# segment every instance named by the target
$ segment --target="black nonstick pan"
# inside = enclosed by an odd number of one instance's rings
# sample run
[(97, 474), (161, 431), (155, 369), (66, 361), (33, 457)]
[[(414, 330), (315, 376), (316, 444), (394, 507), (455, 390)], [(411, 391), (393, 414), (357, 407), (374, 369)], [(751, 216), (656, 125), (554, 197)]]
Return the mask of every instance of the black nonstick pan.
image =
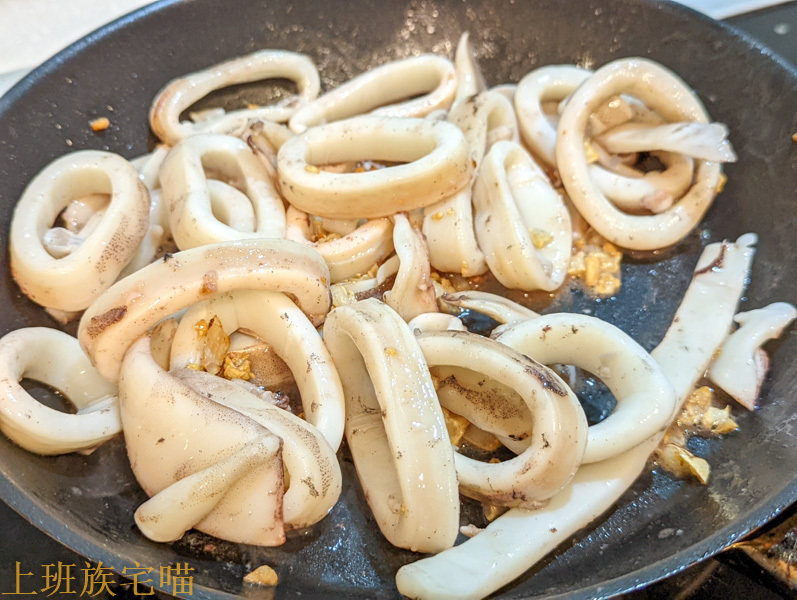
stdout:
[[(79, 148), (107, 149), (131, 158), (147, 151), (154, 142), (148, 131), (147, 111), (154, 94), (172, 77), (260, 48), (283, 48), (307, 53), (316, 60), (327, 88), (383, 61), (422, 52), (452, 53), (460, 34), (468, 29), (488, 83), (515, 82), (534, 67), (565, 62), (595, 67), (622, 56), (647, 56), (674, 70), (694, 87), (714, 119), (727, 124), (740, 162), (727, 167), (728, 183), (701, 226), (675, 247), (659, 252), (626, 255), (623, 266), (623, 287), (616, 297), (599, 302), (573, 290), (546, 303), (544, 310), (586, 311), (618, 325), (650, 351), (663, 336), (688, 284), (696, 259), (705, 244), (753, 231), (761, 237), (743, 309), (757, 308), (775, 301), (796, 301), (795, 200), (797, 193), (797, 74), (769, 51), (735, 31), (675, 4), (640, 0), (432, 1), (288, 2), (190, 0), (159, 3), (121, 19), (78, 42), (32, 73), (0, 101), (0, 220), (5, 234), (14, 205), (29, 179), (54, 158)], [(395, 570), (418, 556), (392, 547), (380, 536), (356, 482), (351, 462), (342, 455), (345, 485), (341, 499), (328, 519), (276, 549), (237, 546), (191, 532), (176, 544), (154, 544), (143, 537), (133, 524), (133, 510), (146, 498), (129, 471), (121, 438), (86, 456), (70, 455), (47, 459), (27, 453), (0, 436), (0, 496), (35, 525), (70, 548), (119, 571), (136, 563), (156, 568), (186, 562), (193, 568), (193, 598), (270, 597), (272, 593), (243, 586), (242, 577), (254, 567), (268, 562), (281, 575), (275, 597), (393, 598)], [(601, 597), (636, 589), (716, 553), (765, 522), (797, 499), (797, 415), (795, 408), (797, 338), (789, 331), (770, 347), (771, 367), (758, 412), (735, 411), (741, 431), (717, 440), (693, 440), (691, 449), (711, 462), (712, 478), (707, 486), (680, 481), (655, 469), (645, 474), (609, 512), (500, 593), (501, 597)], [(0, 333), (31, 325), (57, 326), (54, 321), (22, 295), (9, 274), (6, 253), (0, 260), (6, 283), (0, 287)], [(221, 103), (258, 102), (270, 92), (257, 86), (243, 86), (216, 96)], [(98, 116), (110, 116), (111, 127), (103, 133), (92, 133), (88, 121)]]

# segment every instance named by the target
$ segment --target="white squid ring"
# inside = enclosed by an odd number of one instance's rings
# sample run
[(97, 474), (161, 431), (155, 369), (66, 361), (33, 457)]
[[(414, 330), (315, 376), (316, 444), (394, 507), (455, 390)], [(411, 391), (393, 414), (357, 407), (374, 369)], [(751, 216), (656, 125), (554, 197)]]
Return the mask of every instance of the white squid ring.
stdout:
[[(306, 55), (276, 50), (264, 50), (224, 62), (207, 69), (195, 72), (173, 80), (166, 85), (156, 97), (150, 109), (150, 124), (155, 134), (167, 144), (172, 145), (195, 133), (233, 133), (243, 131), (250, 120), (262, 119), (280, 122), (289, 120), (298, 107), (316, 98), (320, 89), (319, 75), (313, 62)], [(200, 99), (213, 91), (232, 85), (253, 82), (271, 78), (286, 78), (295, 81), (300, 94), (287, 105), (276, 105), (247, 110), (236, 110), (202, 123), (179, 122), (180, 114)]]
[[(302, 107), (291, 117), (289, 125), (293, 133), (301, 134), (311, 127), (344, 119), (370, 112), (375, 115), (395, 117), (423, 117), (437, 109), (448, 108), (455, 96), (457, 83), (454, 65), (446, 58), (437, 55), (426, 54), (387, 63), (366, 71)], [(421, 96), (398, 104), (390, 104), (399, 100)]]
[[(513, 142), (502, 141), (495, 144), (485, 158), (474, 186), (475, 221), (477, 238), (492, 272), (504, 286), (515, 289), (553, 291), (562, 284), (567, 273), (572, 243), (572, 229), (569, 213), (560, 195), (552, 186), (546, 175), (521, 146)], [(533, 240), (534, 230), (550, 238), (542, 248), (536, 248)]]
[(310, 232), (309, 215), (290, 205), (287, 210), (287, 221), (286, 238), (312, 247), (323, 257), (329, 267), (332, 284), (366, 273), (375, 264), (379, 263), (393, 251), (393, 226), (388, 218), (373, 219), (367, 221), (343, 237), (326, 241), (310, 242)]
[(281, 293), (250, 290), (237, 290), (228, 294), (192, 306), (182, 318), (172, 344), (170, 369), (187, 367), (191, 364), (200, 364), (202, 348), (197, 345), (196, 323), (203, 319), (207, 322), (217, 316), (227, 336), (243, 327), (254, 332), (258, 338), (270, 345), (279, 357), (286, 363), (293, 374), (301, 396), (306, 420), (319, 429), (335, 451), (343, 438), (344, 418), (344, 400), (340, 380), (328, 351), (313, 325), (304, 314), (288, 297)]
[[(465, 138), (458, 128), (446, 122), (373, 116), (361, 116), (313, 128), (285, 142), (279, 150), (278, 167), (281, 192), (290, 203), (307, 213), (332, 218), (377, 218), (428, 206), (459, 191), (469, 182), (473, 171)], [(364, 159), (408, 163), (387, 168), (357, 173), (330, 173), (313, 167), (319, 165), (355, 161)]]
[(286, 240), (240, 240), (205, 246), (168, 255), (118, 282), (97, 299), (82, 316), (77, 336), (100, 373), (110, 381), (117, 382), (123, 356), (133, 342), (159, 321), (201, 300), (207, 300), (235, 289), (257, 289), (286, 292), (295, 298), (299, 306), (315, 324), (322, 322), (331, 305), (328, 268), (322, 258), (314, 251), (300, 244)]
[(590, 316), (565, 313), (545, 315), (513, 325), (504, 331), (495, 339), (544, 364), (574, 364), (600, 377), (617, 398), (617, 406), (613, 413), (604, 420), (589, 428), (587, 445), (583, 460), (585, 464), (601, 461), (618, 455), (641, 443), (667, 426), (675, 406), (676, 398), (672, 387), (659, 366), (639, 344), (615, 326)]
[[(104, 380), (91, 365), (76, 339), (60, 330), (32, 326), (14, 331), (0, 339), (0, 429), (12, 440), (27, 450), (38, 454), (51, 455), (63, 454), (75, 451), (92, 449), (118, 434), (121, 429), (116, 387)], [(49, 408), (35, 399), (18, 384), (23, 377), (45, 383), (59, 390), (78, 409), (77, 414), (69, 414)]]
[(346, 436), (366, 499), (383, 534), (395, 546), (422, 552), (438, 552), (453, 545), (459, 529), (459, 500), (453, 450), (431, 378), (418, 343), (409, 327), (393, 310), (374, 298), (332, 310), (324, 325), (324, 339), (338, 367), (346, 399)]
[[(40, 305), (65, 311), (82, 311), (104, 291), (111, 286), (127, 263), (131, 260), (147, 230), (150, 203), (146, 187), (139, 181), (138, 174), (129, 162), (117, 155), (107, 152), (87, 150), (68, 154), (52, 162), (31, 181), (15, 208), (9, 235), (10, 268), (15, 279), (24, 293)], [(94, 231), (69, 255), (59, 259), (53, 258), (45, 249), (42, 242), (45, 232), (52, 226), (60, 212), (74, 199), (94, 193), (110, 194), (110, 202)]]
[(715, 196), (720, 173), (719, 164), (703, 161), (697, 161), (695, 180), (688, 192), (668, 210), (655, 215), (629, 215), (616, 208), (598, 188), (591, 178), (583, 146), (584, 137), (589, 115), (611, 96), (622, 94), (629, 94), (638, 98), (666, 119), (677, 122), (686, 121), (707, 123), (709, 119), (701, 102), (682, 80), (661, 66), (647, 59), (633, 58), (614, 61), (601, 68), (572, 94), (562, 114), (557, 131), (556, 157), (562, 181), (569, 196), (578, 210), (595, 230), (610, 241), (623, 247), (639, 250), (653, 250), (676, 243), (691, 231), (708, 209)]
[[(532, 508), (551, 497), (566, 485), (580, 466), (587, 442), (587, 421), (577, 398), (558, 376), (546, 367), (512, 349), (493, 340), (467, 332), (450, 331), (420, 334), (417, 339), (429, 367), (451, 366), (475, 370), (509, 387), (519, 394), (531, 413), (533, 425), (524, 451), (514, 458), (495, 464), (478, 461), (457, 453), (455, 459), (460, 491), (467, 496), (499, 505)], [(480, 428), (490, 430), (482, 423), (476, 423)], [(447, 407), (455, 412), (457, 407)]]
[[(169, 206), (171, 231), (178, 247), (183, 251), (198, 246), (239, 239), (280, 238), (285, 237), (285, 211), (282, 199), (272, 185), (267, 171), (245, 142), (237, 138), (216, 134), (202, 134), (188, 137), (170, 151), (160, 171), (160, 179), (165, 199)], [(251, 203), (255, 224), (254, 231), (240, 230), (219, 220), (213, 210), (214, 200), (219, 194), (217, 184), (211, 186), (207, 172), (215, 178), (224, 178), (234, 181)]]

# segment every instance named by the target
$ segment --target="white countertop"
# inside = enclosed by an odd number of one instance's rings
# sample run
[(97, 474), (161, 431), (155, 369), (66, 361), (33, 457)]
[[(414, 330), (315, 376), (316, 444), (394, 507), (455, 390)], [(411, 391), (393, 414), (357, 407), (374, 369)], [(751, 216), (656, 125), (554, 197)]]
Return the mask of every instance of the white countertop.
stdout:
[[(29, 71), (63, 48), (106, 23), (149, 3), (154, 0), (0, 0), (0, 96)], [(684, 4), (715, 18), (719, 19), (781, 3), (786, 0), (678, 0)]]

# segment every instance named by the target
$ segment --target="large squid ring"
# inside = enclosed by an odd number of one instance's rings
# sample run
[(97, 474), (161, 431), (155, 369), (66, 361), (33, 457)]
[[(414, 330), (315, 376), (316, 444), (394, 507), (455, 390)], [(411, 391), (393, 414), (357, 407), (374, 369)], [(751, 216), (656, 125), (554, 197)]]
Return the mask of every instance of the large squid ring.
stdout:
[[(437, 109), (447, 109), (456, 94), (456, 76), (454, 66), (449, 59), (436, 55), (426, 54), (391, 62), (366, 71), (302, 107), (292, 116), (289, 126), (294, 133), (301, 134), (311, 127), (371, 112), (376, 115), (398, 117), (422, 117)], [(395, 105), (391, 103), (405, 98), (413, 98)]]
[[(285, 238), (285, 211), (283, 202), (271, 183), (268, 173), (246, 143), (238, 138), (216, 134), (202, 134), (186, 138), (170, 151), (160, 171), (160, 179), (165, 199), (169, 206), (170, 226), (175, 242), (182, 251), (198, 246), (238, 239)], [(234, 228), (230, 222), (222, 223), (214, 213), (214, 196), (218, 197), (218, 191), (211, 185), (206, 172), (218, 179), (222, 178), (236, 182), (251, 203), (255, 224), (254, 231), (242, 231)]]
[(315, 324), (322, 322), (331, 305), (328, 268), (318, 253), (298, 243), (285, 240), (241, 240), (200, 247), (168, 255), (118, 282), (97, 299), (82, 316), (77, 337), (100, 373), (113, 383), (117, 381), (123, 356), (132, 343), (159, 321), (197, 302), (209, 299), (235, 289), (256, 289), (285, 292), (293, 296), (299, 306)]
[(676, 399), (672, 386), (664, 375), (661, 368), (639, 344), (615, 326), (594, 317), (567, 313), (545, 315), (511, 326), (497, 336), (497, 340), (544, 364), (572, 364), (599, 376), (617, 398), (617, 406), (614, 412), (601, 422), (590, 427), (583, 463), (593, 463), (613, 457), (641, 443), (667, 426), (675, 406)]
[(557, 131), (556, 156), (561, 178), (569, 196), (580, 213), (595, 230), (610, 241), (623, 247), (639, 250), (652, 250), (668, 246), (677, 242), (690, 232), (709, 208), (715, 196), (720, 174), (720, 164), (696, 160), (695, 180), (688, 192), (669, 209), (654, 215), (630, 215), (615, 207), (592, 180), (583, 145), (589, 115), (611, 97), (620, 94), (629, 94), (641, 100), (668, 121), (708, 123), (709, 119), (701, 102), (687, 85), (673, 73), (649, 60), (638, 58), (616, 60), (601, 68), (572, 94), (562, 114)]
[[(455, 462), (461, 492), (467, 496), (499, 505), (533, 507), (540, 501), (550, 498), (568, 483), (580, 465), (587, 442), (587, 422), (577, 397), (550, 369), (498, 342), (469, 332), (450, 331), (419, 334), (417, 339), (429, 367), (450, 366), (475, 370), (516, 391), (522, 398), (531, 413), (533, 422), (527, 442), (527, 448), (517, 457), (495, 464), (478, 461), (456, 453)], [(469, 405), (464, 416), (483, 429), (490, 430), (489, 421), (497, 415), (489, 415), (491, 407)], [(447, 406), (450, 411), (459, 412), (457, 406)]]
[(218, 317), (226, 335), (245, 327), (269, 345), (288, 366), (293, 374), (301, 396), (306, 420), (319, 429), (336, 451), (343, 437), (344, 419), (344, 399), (339, 376), (327, 349), (315, 328), (305, 315), (288, 297), (281, 293), (249, 290), (237, 290), (228, 294), (192, 306), (183, 317), (172, 344), (170, 369), (186, 367), (190, 364), (200, 364), (202, 348), (197, 342), (195, 324), (202, 320), (209, 322), (214, 316)]
[[(12, 440), (27, 450), (44, 455), (53, 455), (94, 448), (119, 433), (121, 426), (115, 386), (103, 379), (92, 366), (74, 337), (55, 329), (32, 327), (13, 331), (0, 339), (0, 429)], [(77, 409), (77, 414), (69, 414), (52, 409), (40, 403), (18, 384), (23, 377), (45, 383), (60, 391)]]
[(393, 310), (374, 298), (332, 310), (324, 325), (324, 339), (338, 367), (346, 399), (346, 436), (366, 499), (383, 534), (395, 546), (422, 552), (438, 552), (453, 545), (459, 528), (459, 501), (453, 451), (442, 412), (421, 350), (410, 328)]
[[(37, 175), (25, 190), (15, 209), (11, 224), (9, 246), (11, 272), (24, 293), (41, 306), (67, 311), (83, 310), (115, 281), (120, 272), (132, 258), (147, 231), (150, 205), (147, 189), (139, 180), (137, 172), (130, 163), (120, 156), (107, 152), (87, 150), (68, 154), (54, 161)], [(52, 226), (59, 214), (72, 200), (96, 193), (110, 195), (108, 208), (91, 235), (70, 255), (57, 259), (50, 255), (44, 247), (42, 240), (45, 232)]]
[[(262, 50), (249, 55), (233, 59), (204, 70), (198, 71), (173, 80), (166, 85), (156, 97), (150, 109), (150, 125), (157, 136), (166, 143), (173, 146), (186, 137), (198, 132), (229, 133), (243, 132), (250, 120), (263, 119), (280, 122), (287, 121), (301, 105), (317, 97), (320, 89), (319, 75), (313, 62), (305, 55), (279, 50)], [(251, 110), (236, 110), (202, 123), (180, 122), (179, 116), (193, 104), (211, 92), (232, 85), (253, 82), (271, 78), (287, 78), (296, 82), (299, 94), (290, 104), (268, 106)]]
[[(423, 119), (407, 119), (373, 116), (362, 116), (313, 128), (285, 142), (278, 153), (278, 168), (282, 193), (288, 201), (304, 212), (320, 216), (340, 219), (381, 217), (428, 206), (459, 191), (469, 182), (473, 168), (464, 136), (458, 128), (450, 123)], [(404, 163), (396, 166), (359, 173), (336, 173), (321, 171), (314, 167), (326, 164), (354, 161), (366, 159)]]

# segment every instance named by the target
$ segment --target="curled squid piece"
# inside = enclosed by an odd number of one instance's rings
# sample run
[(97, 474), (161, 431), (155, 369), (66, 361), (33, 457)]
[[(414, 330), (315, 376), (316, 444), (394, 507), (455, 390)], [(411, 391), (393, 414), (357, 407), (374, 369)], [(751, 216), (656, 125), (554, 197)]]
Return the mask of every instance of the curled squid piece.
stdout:
[(305, 527), (325, 517), (340, 494), (341, 475), (334, 451), (315, 427), (253, 393), (245, 382), (236, 383), (190, 369), (165, 370), (153, 359), (150, 337), (146, 335), (134, 343), (124, 360), (120, 381), (121, 412), (130, 463), (135, 476), (151, 500), (140, 507), (135, 517), (144, 532), (155, 539), (168, 540), (179, 538), (189, 526), (233, 542), (272, 546), (285, 541), (285, 529)]
[(484, 91), (487, 87), (486, 83), (475, 56), (469, 37), (469, 32), (465, 31), (460, 38), (455, 53), (454, 64), (457, 83), (455, 97), (451, 109), (453, 111), (466, 100)]
[[(375, 116), (361, 116), (313, 128), (285, 142), (278, 153), (279, 184), (282, 193), (288, 201), (302, 211), (318, 216), (342, 219), (353, 218), (378, 218), (427, 206), (456, 193), (469, 183), (473, 170), (464, 136), (457, 127), (448, 122)], [(336, 173), (319, 170), (318, 166), (366, 159), (402, 163), (391, 167), (358, 173)]]
[[(126, 264), (130, 262), (147, 231), (150, 202), (146, 187), (139, 181), (138, 174), (131, 164), (122, 157), (108, 152), (85, 150), (66, 155), (52, 162), (31, 181), (17, 204), (12, 218), (9, 237), (10, 268), (13, 276), (23, 292), (39, 305), (64, 311), (77, 311), (85, 309), (96, 298), (112, 285)], [(61, 212), (74, 200), (97, 194), (106, 195), (110, 199), (103, 213), (91, 226), (91, 232), (59, 259), (47, 252), (43, 241), (46, 231), (52, 227)]]
[(384, 536), (395, 546), (421, 552), (437, 552), (453, 546), (459, 527), (459, 500), (453, 451), (444, 419), (424, 357), (412, 331), (399, 315), (382, 302), (371, 299), (332, 310), (324, 326), (324, 339), (337, 365), (346, 398), (346, 437), (366, 500)]
[[(660, 432), (637, 446), (610, 459), (581, 466), (569, 484), (545, 506), (534, 510), (513, 508), (495, 520), (476, 536), (457, 546), (439, 554), (402, 567), (397, 573), (396, 582), (399, 592), (405, 596), (432, 600), (473, 599), (483, 598), (520, 576), (571, 536), (610, 509), (644, 469), (649, 456), (657, 446), (664, 433)], [(673, 420), (726, 336), (749, 272), (755, 238), (747, 234), (734, 243), (712, 244), (705, 249), (696, 272), (664, 340), (652, 353), (665, 377), (673, 383), (677, 399)], [(729, 258), (714, 269), (702, 270), (715, 262), (721, 254)], [(688, 328), (692, 338), (686, 338), (684, 327)]]
[(728, 139), (729, 130), (727, 126), (721, 123), (705, 123), (683, 122), (652, 126), (646, 126), (632, 123), (611, 129), (598, 137), (599, 143), (611, 153), (625, 153), (656, 150), (673, 152), (699, 159), (722, 163), (736, 161), (737, 157)]
[(461, 320), (451, 315), (443, 313), (423, 313), (408, 321), (409, 328), (416, 334), (440, 331), (467, 331)]
[[(175, 145), (185, 138), (196, 133), (218, 133), (236, 135), (244, 131), (251, 120), (288, 121), (299, 107), (316, 98), (320, 90), (320, 82), (317, 70), (310, 58), (304, 55), (280, 50), (261, 50), (173, 80), (162, 89), (154, 100), (149, 113), (150, 125), (154, 133), (167, 144)], [(228, 112), (198, 123), (180, 122), (179, 116), (193, 104), (213, 91), (229, 86), (282, 77), (294, 81), (298, 88), (298, 95), (276, 105)]]
[(556, 154), (561, 178), (569, 197), (580, 213), (596, 231), (613, 243), (623, 247), (638, 250), (652, 250), (672, 245), (689, 233), (707, 211), (715, 196), (720, 174), (719, 164), (701, 160), (696, 163), (694, 180), (689, 190), (668, 209), (653, 215), (634, 215), (623, 212), (610, 201), (591, 178), (589, 165), (584, 150), (585, 135), (590, 115), (610, 98), (624, 93), (637, 98), (669, 122), (709, 123), (709, 119), (701, 102), (689, 87), (674, 74), (655, 62), (640, 57), (616, 60), (599, 69), (571, 95), (561, 116), (557, 131)]
[(497, 337), (498, 341), (544, 364), (571, 364), (586, 370), (601, 378), (617, 399), (617, 408), (606, 419), (590, 427), (583, 462), (587, 464), (602, 461), (627, 451), (666, 428), (674, 410), (676, 398), (672, 388), (660, 368), (645, 350), (629, 336), (616, 327), (599, 319), (585, 315), (561, 313), (544, 315), (532, 320), (521, 322), (505, 330)]
[(277, 154), (282, 145), (294, 135), (287, 126), (267, 120), (259, 120), (251, 123), (240, 137), (247, 143), (266, 169), (274, 182), (278, 181), (277, 170)]
[(301, 134), (312, 127), (368, 113), (381, 116), (398, 117), (423, 117), (439, 108), (448, 108), (456, 95), (457, 81), (454, 66), (449, 59), (436, 55), (424, 54), (387, 63), (364, 72), (302, 107), (291, 117), (289, 125), (293, 133)]
[(465, 292), (449, 293), (442, 295), (441, 300), (448, 305), (467, 310), (471, 310), (486, 315), (502, 324), (507, 325), (539, 317), (539, 314), (507, 298), (492, 293), (475, 290), (470, 290)]
[[(59, 330), (32, 326), (11, 332), (0, 339), (0, 430), (13, 441), (28, 451), (44, 455), (56, 455), (79, 451), (90, 451), (119, 433), (121, 428), (116, 386), (109, 383), (94, 369), (75, 338)], [(76, 414), (70, 414), (47, 407), (29, 394), (19, 383), (24, 378), (41, 382), (58, 390), (77, 410)]]
[(572, 243), (572, 233), (570, 216), (561, 196), (552, 186), (546, 175), (521, 146), (513, 142), (503, 141), (495, 144), (485, 158), (475, 183), (473, 199), (476, 212), (476, 235), (491, 271), (504, 286), (515, 289), (531, 290), (540, 289), (548, 291), (554, 290), (562, 284), (567, 273)]
[(719, 355), (712, 364), (708, 372), (709, 378), (748, 410), (755, 410), (762, 383), (769, 367), (769, 358), (761, 346), (765, 343), (780, 336), (782, 332), (797, 316), (797, 311), (792, 304), (777, 302), (763, 308), (740, 313), (734, 317), (734, 321), (739, 324), (739, 328), (731, 334), (723, 344)]
[(406, 321), (424, 313), (438, 312), (435, 289), (432, 283), (428, 251), (422, 234), (412, 227), (406, 215), (399, 213), (394, 216), (393, 243), (399, 260), (399, 264), (394, 283), (390, 291), (383, 294), (384, 301)]
[(314, 324), (321, 324), (330, 307), (329, 271), (321, 256), (311, 249), (293, 241), (261, 239), (236, 241), (204, 246), (168, 255), (118, 282), (101, 295), (82, 316), (78, 332), (81, 344), (100, 373), (110, 381), (117, 382), (123, 356), (132, 343), (158, 322), (197, 302), (209, 299), (236, 289), (255, 289), (284, 292), (292, 295), (300, 307)]
[(282, 200), (272, 184), (269, 174), (245, 142), (237, 138), (216, 134), (191, 135), (175, 146), (166, 158), (160, 172), (164, 198), (169, 207), (170, 225), (175, 242), (182, 251), (199, 246), (238, 239), (281, 238), (285, 237), (285, 210)]
[(542, 103), (553, 101), (559, 102), (565, 99), (591, 75), (592, 71), (572, 65), (552, 65), (533, 70), (522, 78), (518, 84), (514, 99), (514, 103), (521, 134), (524, 142), (536, 156), (540, 157), (548, 166), (556, 166), (556, 127), (545, 113)]
[[(439, 271), (459, 273), (466, 277), (481, 275), (488, 270), (484, 255), (477, 242), (473, 224), (472, 192), (473, 179), (470, 184), (449, 198), (424, 209), (423, 231), (429, 248), (431, 264)], [(465, 100), (449, 114), (449, 121), (461, 129), (466, 139), (475, 173), (477, 172), (485, 154), (496, 141), (503, 140), (518, 141), (518, 127), (511, 102), (497, 92), (487, 91)]]
[[(311, 241), (312, 235), (309, 215), (290, 205), (287, 211), (287, 223), (286, 238), (312, 247), (324, 258), (330, 270), (331, 282), (336, 283), (366, 273), (372, 265), (382, 262), (393, 250), (393, 225), (388, 218), (371, 219), (349, 231), (347, 227), (340, 229), (342, 237), (325, 240)], [(336, 225), (325, 219), (323, 223), (325, 229)]]
[[(526, 449), (516, 457), (499, 463), (481, 462), (456, 453), (455, 460), (460, 489), (464, 495), (496, 505), (534, 507), (552, 496), (566, 485), (580, 465), (587, 443), (587, 422), (577, 398), (558, 376), (545, 366), (498, 342), (472, 333), (455, 331), (427, 333), (418, 336), (418, 341), (429, 367), (445, 365), (474, 370), (508, 387), (520, 395), (532, 417), (525, 432)], [(481, 429), (492, 432), (492, 421), (500, 419), (506, 414), (494, 404), (467, 403), (460, 406), (446, 406), (449, 410), (461, 414)]]
[(217, 317), (225, 333), (229, 335), (240, 329), (250, 331), (269, 346), (289, 367), (299, 389), (306, 420), (317, 428), (325, 437), (332, 448), (337, 451), (343, 436), (344, 420), (344, 398), (339, 377), (328, 351), (313, 325), (305, 315), (284, 293), (240, 289), (233, 292), (192, 306), (182, 318), (172, 344), (170, 366), (171, 370), (201, 364), (203, 346), (194, 327), (201, 321), (208, 323)]

